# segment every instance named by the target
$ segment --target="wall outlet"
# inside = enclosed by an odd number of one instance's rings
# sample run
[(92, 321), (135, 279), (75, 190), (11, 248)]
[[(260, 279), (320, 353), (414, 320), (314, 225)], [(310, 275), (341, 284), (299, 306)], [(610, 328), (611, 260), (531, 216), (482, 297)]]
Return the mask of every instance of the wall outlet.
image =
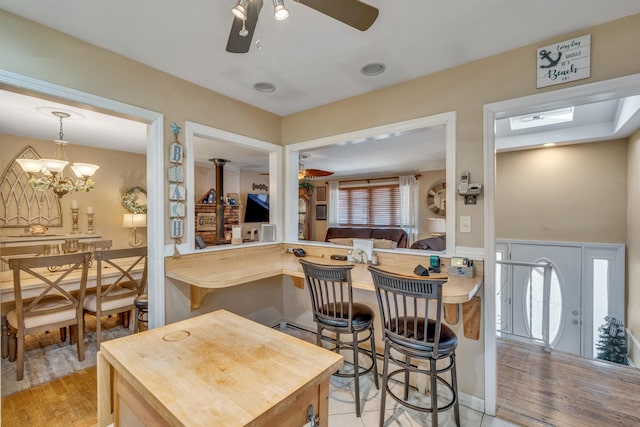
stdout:
[(463, 233), (470, 233), (471, 231), (471, 217), (469, 216), (460, 216), (460, 232)]

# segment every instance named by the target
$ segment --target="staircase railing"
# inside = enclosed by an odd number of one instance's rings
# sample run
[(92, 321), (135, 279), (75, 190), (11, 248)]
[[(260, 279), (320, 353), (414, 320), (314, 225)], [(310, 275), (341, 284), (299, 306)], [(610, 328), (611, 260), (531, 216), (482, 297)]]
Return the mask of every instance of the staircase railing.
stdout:
[[(551, 283), (552, 272), (553, 266), (551, 262), (528, 262), (497, 260), (496, 264), (509, 266), (510, 270), (509, 279), (511, 282), (511, 289), (513, 289), (513, 271), (514, 267), (525, 267), (530, 269), (529, 277), (532, 270), (536, 268), (543, 268), (543, 302), (542, 325), (542, 339), (545, 352), (551, 352), (550, 341), (550, 305)], [(529, 327), (529, 335), (519, 335), (512, 332), (508, 332), (509, 335), (532, 339), (536, 341), (540, 339), (534, 337), (532, 332), (533, 328)], [(497, 332), (505, 332), (499, 330)]]

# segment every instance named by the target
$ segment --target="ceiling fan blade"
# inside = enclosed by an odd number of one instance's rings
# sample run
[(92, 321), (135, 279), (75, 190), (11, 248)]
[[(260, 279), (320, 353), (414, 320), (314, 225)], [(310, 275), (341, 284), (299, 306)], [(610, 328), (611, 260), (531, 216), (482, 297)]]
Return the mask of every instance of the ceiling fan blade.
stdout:
[(243, 20), (234, 16), (229, 36), (226, 51), (232, 53), (246, 53), (249, 51), (257, 23), (258, 18), (262, 5), (262, 0), (253, 0), (248, 2), (247, 11), (247, 18), (245, 22), (245, 27), (247, 32), (246, 36), (241, 36), (240, 33), (243, 28)]
[(374, 23), (378, 16), (379, 9), (357, 0), (294, 0), (361, 31), (365, 31)]
[(309, 178), (322, 177), (333, 175), (334, 172), (316, 169), (306, 169), (304, 170), (305, 174), (305, 177)]

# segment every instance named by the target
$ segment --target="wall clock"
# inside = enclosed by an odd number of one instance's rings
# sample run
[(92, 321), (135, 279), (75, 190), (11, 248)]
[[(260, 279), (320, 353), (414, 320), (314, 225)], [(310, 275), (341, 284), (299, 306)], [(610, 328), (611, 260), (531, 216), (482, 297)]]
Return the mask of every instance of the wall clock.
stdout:
[(446, 182), (440, 182), (433, 185), (429, 188), (427, 196), (427, 200), (428, 208), (433, 212), (438, 215), (442, 216), (446, 216)]

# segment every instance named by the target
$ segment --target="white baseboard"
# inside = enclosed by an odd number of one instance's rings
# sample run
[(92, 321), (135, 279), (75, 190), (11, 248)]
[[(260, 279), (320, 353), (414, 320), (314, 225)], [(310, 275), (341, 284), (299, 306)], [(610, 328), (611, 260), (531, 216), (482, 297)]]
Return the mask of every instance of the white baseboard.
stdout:
[(472, 409), (479, 412), (484, 413), (485, 411), (485, 403), (484, 399), (474, 396), (469, 395), (459, 392), (459, 403), (462, 405)]
[(635, 367), (640, 365), (640, 343), (630, 331), (627, 327), (626, 331), (627, 335), (627, 358), (630, 366)]

